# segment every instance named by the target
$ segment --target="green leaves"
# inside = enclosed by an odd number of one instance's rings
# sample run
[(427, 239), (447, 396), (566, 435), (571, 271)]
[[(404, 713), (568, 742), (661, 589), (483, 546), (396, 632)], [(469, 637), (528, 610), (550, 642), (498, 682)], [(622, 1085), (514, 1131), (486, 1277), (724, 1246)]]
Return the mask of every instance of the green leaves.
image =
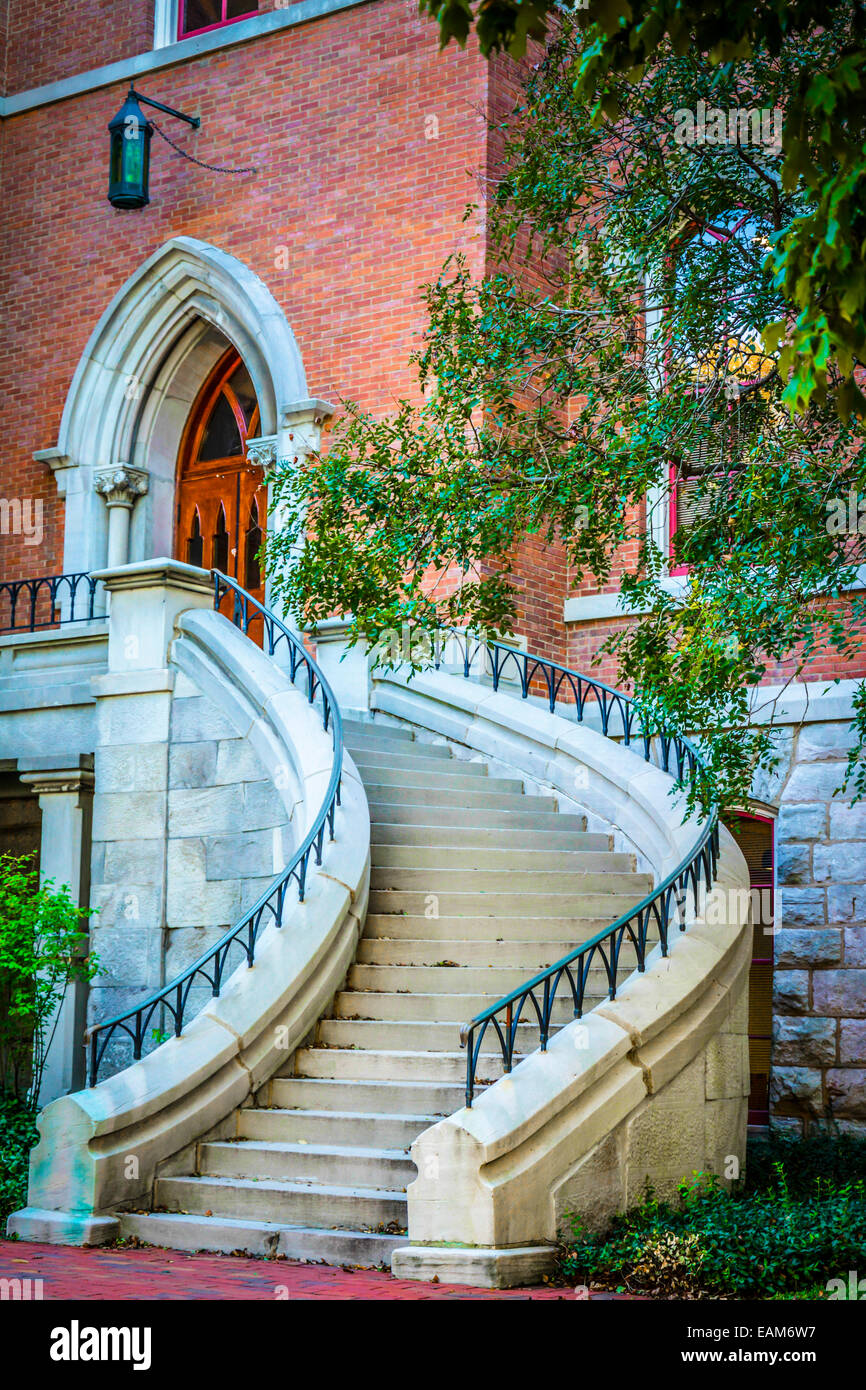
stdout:
[[(692, 796), (742, 805), (756, 774), (776, 759), (772, 699), (750, 700), (750, 686), (798, 679), (815, 653), (830, 648), (840, 662), (856, 657), (865, 629), (863, 602), (842, 595), (866, 557), (866, 537), (856, 524), (830, 528), (828, 505), (866, 491), (866, 452), (851, 410), (861, 408), (840, 325), (827, 308), (814, 318), (809, 297), (830, 256), (850, 276), (844, 173), (825, 221), (803, 180), (785, 188), (785, 156), (763, 116), (787, 108), (813, 73), (857, 70), (845, 62), (848, 30), (803, 35), (781, 12), (777, 42), (726, 66), (659, 40), (642, 75), (612, 63), (595, 82), (580, 77), (600, 53), (598, 31), (568, 17), (498, 136), (505, 144), (489, 218), (489, 274), (478, 280), (461, 259), (451, 259), (425, 291), (428, 326), (416, 360), (418, 387), (382, 419), (348, 404), (322, 458), (278, 473), (275, 486), (287, 527), (268, 538), (266, 559), (279, 592), (299, 619), (314, 624), (336, 612), (354, 615), (354, 639), (465, 624), (508, 634), (522, 629), (520, 585), (528, 563), (520, 554), (527, 536), (563, 543), (571, 584), (598, 590), (616, 579), (635, 618), (616, 625), (597, 659), (614, 656), (622, 684), (636, 690), (656, 723), (700, 738), (709, 774)], [(677, 112), (724, 124), (724, 138), (701, 144), (676, 140)], [(791, 229), (815, 242), (808, 267), (790, 260)], [(813, 98), (823, 111), (832, 94), (822, 85)], [(858, 315), (856, 295), (845, 302), (850, 325)], [(866, 716), (854, 736), (866, 740)]]
[(40, 886), (29, 856), (4, 855), (0, 857), (0, 1088), (11, 1092), (22, 1103), (34, 1104), (38, 1093), (56, 1011), (71, 980), (91, 980), (99, 971), (97, 958), (86, 954), (88, 941), (86, 922), (89, 914), (73, 903), (66, 885), (58, 890), (51, 881)]
[(467, 0), (441, 4), (423, 0), (419, 8), (438, 19), (443, 47), (453, 36), (463, 45), (474, 22), (482, 53), (489, 55), (500, 50), (522, 55), (527, 35), (539, 39), (571, 24), (582, 25), (586, 37), (573, 63), (573, 85), (593, 125), (618, 119), (625, 101), (612, 77), (636, 86), (643, 81), (646, 63), (656, 63), (665, 38), (676, 55), (698, 54), (711, 66), (746, 71), (756, 55), (777, 56), (796, 46), (818, 45), (822, 34), (835, 32), (840, 39), (831, 60), (818, 63), (807, 59), (785, 95), (782, 184), (788, 194), (805, 185), (813, 196), (814, 216), (787, 226), (775, 253), (775, 270), (788, 296), (802, 311), (792, 349), (779, 364), (789, 386), (784, 403), (793, 412), (804, 412), (814, 398), (822, 404), (829, 392), (844, 420), (855, 410), (863, 417), (866, 406), (853, 378), (853, 362), (864, 362), (864, 310), (866, 306), (866, 201), (862, 182), (866, 174), (866, 13), (858, 0), (839, 4), (824, 0), (768, 0), (760, 5), (741, 0), (594, 0), (590, 11), (577, 10), (572, 20), (561, 18), (563, 8), (548, 0), (478, 5), (474, 13)]
[[(695, 1174), (681, 1184), (677, 1202), (662, 1203), (650, 1194), (642, 1205), (615, 1217), (608, 1231), (590, 1235), (572, 1218), (571, 1239), (564, 1245), (560, 1270), (567, 1281), (647, 1291), (663, 1296), (766, 1298), (805, 1295), (827, 1297), (828, 1282), (856, 1267), (866, 1236), (866, 1180), (861, 1146), (837, 1141), (838, 1156), (823, 1153), (830, 1145), (799, 1141), (803, 1153), (796, 1157), (793, 1144), (785, 1145), (785, 1158), (744, 1188), (726, 1191), (711, 1174)], [(789, 1178), (790, 1169), (801, 1170), (795, 1183)]]

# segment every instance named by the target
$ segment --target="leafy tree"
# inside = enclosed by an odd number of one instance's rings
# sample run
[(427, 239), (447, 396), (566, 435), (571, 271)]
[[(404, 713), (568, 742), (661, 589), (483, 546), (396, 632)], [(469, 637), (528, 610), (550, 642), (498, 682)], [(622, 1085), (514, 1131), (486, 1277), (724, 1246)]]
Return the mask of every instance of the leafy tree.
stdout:
[[(531, 72), (524, 101), (505, 125), (503, 167), (490, 195), (494, 271), (479, 281), (456, 259), (425, 292), (430, 324), (416, 363), (423, 395), (380, 420), (350, 404), (333, 434), (327, 458), (282, 472), (277, 486), (288, 524), (268, 541), (268, 562), (288, 606), (313, 622), (336, 611), (353, 613), (355, 634), (377, 642), (385, 631), (463, 623), (509, 631), (516, 614), (511, 558), (525, 533), (563, 538), (575, 583), (587, 574), (603, 582), (618, 568), (624, 601), (642, 614), (610, 640), (624, 680), (637, 687), (651, 722), (703, 734), (710, 779), (696, 794), (742, 802), (756, 768), (773, 762), (773, 725), (758, 718), (749, 689), (779, 669), (792, 680), (824, 646), (849, 659), (863, 643), (864, 599), (847, 592), (866, 556), (856, 499), (866, 493), (866, 460), (854, 417), (840, 421), (832, 401), (816, 391), (791, 414), (784, 356), (796, 336), (794, 307), (768, 260), (767, 246), (813, 207), (808, 185), (787, 186), (773, 112), (784, 110), (805, 73), (831, 69), (852, 41), (854, 27), (844, 17), (822, 33), (796, 34), (725, 67), (659, 40), (651, 67), (605, 76), (605, 110), (574, 79), (593, 37), (577, 20), (565, 18), (543, 61)], [(675, 534), (671, 577), (652, 520), (667, 509), (674, 489), (691, 492), (692, 516)], [(701, 142), (688, 121), (703, 100), (722, 140)], [(770, 320), (787, 326), (771, 352), (761, 332)], [(866, 790), (866, 769), (854, 751), (851, 770)], [(859, 732), (866, 738), (866, 696), (857, 703)], [(841, 391), (845, 384), (828, 360), (827, 376)], [(768, 115), (769, 127), (754, 127), (751, 111)]]
[(60, 1006), (71, 981), (91, 980), (99, 970), (97, 958), (87, 955), (87, 912), (72, 902), (67, 885), (56, 889), (52, 880), (39, 886), (38, 877), (30, 862), (32, 857), (4, 855), (0, 857), (0, 1084), (25, 1108), (35, 1107)]
[[(585, 40), (575, 58), (572, 76), (595, 121), (618, 113), (618, 84), (608, 79), (623, 75), (639, 83), (665, 40), (680, 57), (695, 51), (717, 66), (722, 80), (761, 52), (772, 58), (826, 30), (845, 30), (845, 41), (817, 67), (803, 66), (786, 92), (781, 181), (788, 192), (802, 185), (810, 194), (810, 206), (781, 228), (773, 239), (772, 268), (795, 319), (778, 364), (787, 381), (785, 404), (798, 409), (831, 390), (842, 418), (864, 406), (855, 371), (866, 350), (866, 53), (866, 10), (859, 0), (669, 0), (494, 0), (473, 7), (469, 0), (420, 0), (420, 10), (436, 17), (443, 47), (453, 39), (464, 45), (474, 25), (482, 52), (523, 54), (528, 38), (541, 39), (562, 13), (574, 14), (585, 29)], [(781, 325), (769, 326), (768, 345), (778, 343)], [(836, 369), (828, 384), (828, 365)]]

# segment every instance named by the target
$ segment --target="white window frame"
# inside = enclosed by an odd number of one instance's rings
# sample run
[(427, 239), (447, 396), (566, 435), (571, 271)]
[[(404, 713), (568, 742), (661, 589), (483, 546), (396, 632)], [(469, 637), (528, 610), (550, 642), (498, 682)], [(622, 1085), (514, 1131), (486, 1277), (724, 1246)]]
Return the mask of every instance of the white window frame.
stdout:
[(166, 47), (177, 42), (179, 10), (179, 0), (155, 0), (154, 13), (154, 38), (153, 45), (154, 49)]

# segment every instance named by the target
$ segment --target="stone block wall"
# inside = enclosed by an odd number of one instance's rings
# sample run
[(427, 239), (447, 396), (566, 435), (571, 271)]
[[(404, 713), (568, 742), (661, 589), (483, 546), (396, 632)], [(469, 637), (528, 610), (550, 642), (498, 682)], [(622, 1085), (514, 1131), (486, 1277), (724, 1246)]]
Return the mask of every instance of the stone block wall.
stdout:
[(770, 793), (778, 799), (776, 858), (780, 901), (775, 942), (774, 1023), (771, 1088), (771, 1123), (800, 1135), (833, 1119), (842, 1130), (866, 1131), (866, 805), (852, 803), (852, 789), (839, 793), (852, 736), (848, 721), (805, 724), (787, 733), (785, 755)]
[[(259, 760), (222, 712), (183, 675), (177, 677), (174, 692), (146, 697), (159, 702), (153, 723), (139, 723), (138, 734), (150, 741), (136, 743), (134, 725), (121, 735), (125, 741), (104, 743), (96, 750), (91, 903), (99, 912), (92, 920), (91, 939), (104, 971), (91, 986), (88, 1013), (91, 1024), (133, 1005), (187, 966), (233, 924), (281, 869), (292, 848), (285, 808)], [(132, 1048), (120, 1038), (111, 1044), (103, 1076), (129, 1062)], [(190, 991), (189, 1017), (211, 997), (205, 981)], [(171, 1030), (171, 1018), (154, 1018), (152, 1028), (158, 1032)], [(101, 711), (100, 724), (105, 735), (109, 711)], [(239, 950), (229, 961), (229, 970), (243, 959)], [(146, 1051), (158, 1040), (150, 1036)]]

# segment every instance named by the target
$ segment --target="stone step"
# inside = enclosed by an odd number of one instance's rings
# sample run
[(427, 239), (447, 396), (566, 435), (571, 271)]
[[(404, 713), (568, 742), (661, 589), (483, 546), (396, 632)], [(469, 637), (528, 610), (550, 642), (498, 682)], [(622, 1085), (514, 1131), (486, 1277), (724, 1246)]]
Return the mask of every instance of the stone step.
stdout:
[(500, 797), (524, 797), (523, 782), (515, 778), (504, 778), (460, 773), (461, 763), (443, 764), (443, 770), (438, 772), (419, 770), (415, 772), (399, 769), (376, 768), (372, 776), (361, 776), (369, 802), (401, 800), (415, 802), (416, 794), (431, 795), (448, 798), (457, 804), (464, 804), (464, 796), (472, 796), (472, 804), (487, 804), (473, 800), (478, 797), (492, 798), (495, 803)]
[[(318, 1041), (328, 1047), (391, 1052), (412, 1052), (453, 1053), (459, 1044), (458, 1026), (453, 1022), (438, 1021), (434, 1022), (353, 1019), (324, 1019), (318, 1026)], [(531, 1004), (524, 1011), (518, 1024), (518, 1049), (521, 1054), (528, 1054), (540, 1047), (540, 1035)], [(486, 1031), (482, 1044), (482, 1055), (498, 1055), (500, 1050), (498, 1037), (492, 1025)], [(563, 1022), (571, 1022), (571, 1009)]]
[(528, 798), (517, 783), (510, 783), (509, 787), (499, 790), (491, 786), (492, 779), (486, 779), (481, 790), (464, 787), (457, 788), (433, 787), (421, 782), (410, 784), (403, 782), (399, 785), (364, 783), (365, 789), (371, 809), (371, 819), (378, 820), (384, 818), (378, 813), (383, 806), (437, 808), (441, 811), (453, 807), (491, 811), (524, 811), (528, 804), (538, 803), (541, 810), (555, 810), (557, 803), (553, 797)]
[[(441, 774), (456, 770), (468, 775), (487, 777), (489, 770), (487, 764), (451, 758), (448, 749), (434, 749), (431, 757), (427, 745), (411, 744), (411, 751), (393, 752), (389, 749), (357, 749), (352, 752), (353, 759), (365, 780), (378, 781), (377, 772), (382, 771)], [(446, 756), (436, 756), (440, 752)]]
[[(479, 992), (446, 994), (405, 992), (401, 993), (343, 990), (336, 996), (332, 1012), (333, 1018), (413, 1022), (434, 1021), (447, 1022), (454, 1030), (454, 1047), (458, 1046), (459, 1026), (499, 1000), (500, 994)], [(563, 978), (554, 999), (552, 1019), (561, 1025), (573, 1019), (573, 1003), (567, 979)], [(608, 995), (606, 976), (591, 974), (587, 987), (584, 1013)]]
[(160, 1177), (155, 1184), (155, 1207), (171, 1211), (264, 1221), (290, 1222), (296, 1225), (371, 1230), (393, 1224), (395, 1233), (406, 1232), (407, 1204), (405, 1194), (369, 1188), (268, 1180), (190, 1176)]
[(380, 739), (415, 743), (414, 731), (408, 728), (375, 721), (349, 721), (344, 719), (343, 724), (344, 738), (347, 744), (360, 740)]
[(607, 848), (600, 850), (553, 848), (544, 849), (437, 846), (376, 844), (372, 852), (372, 862), (376, 871), (391, 867), (406, 869), (440, 868), (447, 871), (466, 870), (474, 874), (480, 870), (487, 870), (500, 876), (520, 870), (535, 874), (574, 873), (593, 873), (600, 874), (633, 873), (635, 866), (635, 857), (629, 853), (615, 852)]
[(456, 806), (446, 800), (437, 805), (431, 801), (410, 804), (387, 799), (371, 805), (371, 822), (373, 826), (399, 825), (412, 826), (469, 827), (479, 830), (504, 829), (514, 831), (531, 830), (556, 833), (584, 829), (586, 821), (583, 815), (558, 812), (553, 798), (524, 795), (508, 799), (506, 804), (497, 803), (494, 807), (473, 807), (468, 809), (463, 805)]
[[(434, 1081), (457, 1084), (466, 1079), (466, 1052), (458, 1049), (451, 1052), (405, 1051), (319, 1047), (300, 1048), (294, 1055), (295, 1076), (301, 1077), (379, 1081)], [(486, 1056), (479, 1068), (481, 1079), (488, 1081), (498, 1078), (502, 1073), (501, 1059), (491, 1054)]]
[[(507, 938), (500, 941), (468, 941), (457, 939), (400, 938), (395, 940), (362, 938), (355, 958), (358, 965), (429, 967), (446, 960), (459, 967), (514, 968), (525, 972), (524, 978), (528, 978), (565, 956), (576, 942), (526, 940)], [(619, 961), (631, 971), (637, 964), (636, 951), (626, 938), (621, 948)]]
[(357, 732), (344, 724), (344, 739), (347, 747), (365, 752), (391, 751), (402, 756), (410, 756), (416, 751), (425, 756), (452, 758), (451, 746), (444, 742), (434, 742), (416, 738), (405, 730), (397, 729), (390, 730), (373, 728), (372, 732)]
[[(522, 986), (536, 972), (519, 966), (503, 967), (400, 965), (377, 965), (356, 963), (351, 967), (347, 983), (350, 990), (391, 993), (401, 991), (437, 994), (464, 993), (486, 994), (494, 1000)], [(599, 961), (599, 968), (590, 970), (590, 979), (595, 986), (594, 994), (599, 992), (599, 983), (603, 977), (603, 965)]]
[(635, 890), (625, 893), (593, 891), (585, 887), (573, 892), (531, 892), (500, 891), (496, 892), (438, 891), (431, 885), (420, 891), (371, 887), (368, 910), (374, 914), (397, 914), (421, 917), (434, 910), (442, 917), (465, 917), (474, 919), (482, 915), (493, 916), (502, 919), (520, 917), (580, 917), (603, 918), (608, 925), (636, 905), (644, 895), (636, 881), (639, 876), (629, 876), (629, 883), (635, 882)]
[(431, 1081), (410, 1082), (380, 1080), (373, 1083), (364, 1079), (290, 1076), (274, 1076), (259, 1093), (259, 1101), (265, 1100), (274, 1107), (356, 1113), (373, 1113), (383, 1109), (389, 1115), (409, 1117), (421, 1114), (439, 1117), (452, 1114), (464, 1105), (464, 1085)]
[[(499, 917), (440, 917), (436, 919), (395, 913), (367, 913), (362, 941), (378, 940), (454, 940), (488, 942), (505, 939), (506, 931)], [(559, 956), (610, 925), (613, 918), (605, 917), (521, 918), (520, 935), (532, 940), (542, 939), (559, 942)]]
[(523, 783), (515, 778), (489, 777), (486, 768), (475, 770), (475, 766), (454, 761), (442, 764), (442, 768), (433, 772), (422, 769), (412, 770), (379, 766), (371, 769), (359, 768), (369, 799), (381, 798), (382, 789), (392, 788), (399, 793), (412, 790), (437, 791), (459, 801), (466, 790), (473, 793), (523, 795)]
[[(612, 850), (612, 835), (578, 829), (559, 828), (554, 824), (544, 830), (493, 828), (474, 826), (439, 826), (391, 823), (376, 823), (371, 826), (371, 844), (385, 848), (417, 846), (426, 849), (455, 847), (464, 851), (474, 847), (499, 853), (509, 852), (550, 851), (560, 852), (591, 851), (599, 852)], [(555, 819), (567, 820), (564, 815)]]
[(418, 1135), (437, 1122), (437, 1115), (392, 1115), (375, 1112), (361, 1113), (327, 1110), (309, 1110), (245, 1107), (238, 1115), (238, 1135), (244, 1139), (295, 1143), (344, 1145), (365, 1148), (380, 1144), (392, 1149), (407, 1150)]
[(414, 891), (426, 894), (447, 892), (451, 894), (471, 894), (479, 897), (506, 892), (523, 900), (526, 895), (547, 895), (593, 894), (630, 895), (635, 904), (651, 890), (652, 880), (649, 875), (620, 870), (587, 869), (547, 870), (542, 874), (525, 868), (492, 869), (451, 867), (446, 856), (437, 856), (438, 863), (427, 867), (380, 866), (375, 858), (371, 872), (370, 890)]
[(203, 1143), (199, 1147), (198, 1170), (201, 1176), (236, 1177), (242, 1179), (269, 1179), (350, 1187), (359, 1187), (402, 1192), (417, 1175), (417, 1170), (405, 1151), (379, 1148), (311, 1144), (302, 1142), (236, 1140)]
[[(120, 1234), (157, 1247), (188, 1251), (238, 1252), (260, 1257), (282, 1255), (288, 1259), (367, 1268), (390, 1267), (391, 1255), (396, 1248), (407, 1243), (407, 1236), (344, 1229), (317, 1228), (267, 1221), (257, 1221), (226, 1217), (209, 1217), (173, 1212), (140, 1214), (119, 1211)], [(274, 1285), (280, 1282), (276, 1265)]]

